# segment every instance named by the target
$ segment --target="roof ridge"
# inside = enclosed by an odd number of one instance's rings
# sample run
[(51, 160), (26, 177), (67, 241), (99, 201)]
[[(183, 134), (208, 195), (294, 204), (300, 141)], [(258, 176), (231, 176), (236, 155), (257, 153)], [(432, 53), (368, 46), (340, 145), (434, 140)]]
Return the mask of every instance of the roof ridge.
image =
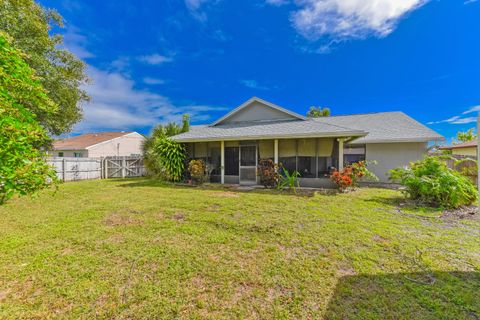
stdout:
[(342, 129), (346, 129), (354, 131), (362, 132), (366, 132), (367, 134), (370, 132), (363, 130), (361, 130), (353, 128), (342, 126), (336, 124), (326, 123), (328, 122), (319, 121), (320, 119), (321, 118), (327, 118), (329, 117), (321, 117), (313, 119), (317, 122), (321, 122), (324, 124), (331, 126), (337, 127)]
[(395, 113), (401, 113), (406, 114), (402, 111), (375, 111), (373, 112), (358, 113), (350, 114), (346, 114), (332, 115), (327, 117), (311, 118), (314, 119), (328, 118), (339, 117), (355, 116), (364, 115), (380, 114)]

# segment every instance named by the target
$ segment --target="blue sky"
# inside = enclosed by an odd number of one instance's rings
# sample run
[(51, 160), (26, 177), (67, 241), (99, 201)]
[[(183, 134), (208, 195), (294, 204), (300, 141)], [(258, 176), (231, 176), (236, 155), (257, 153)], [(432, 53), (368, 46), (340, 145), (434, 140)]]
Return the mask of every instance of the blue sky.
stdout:
[(87, 63), (92, 83), (86, 88), (92, 97), (92, 102), (84, 106), (85, 118), (75, 129), (75, 133), (91, 131), (132, 130), (147, 133), (154, 124), (180, 119), (182, 113), (191, 113), (193, 123), (209, 123), (254, 95), (303, 114), (312, 106), (329, 106), (334, 114), (344, 114), (401, 110), (449, 138), (457, 132), (474, 126), (476, 112), (469, 111), (480, 109), (480, 0), (265, 0), (236, 1), (220, 0), (130, 0), (41, 0), (44, 6), (57, 9), (66, 19), (65, 45)]

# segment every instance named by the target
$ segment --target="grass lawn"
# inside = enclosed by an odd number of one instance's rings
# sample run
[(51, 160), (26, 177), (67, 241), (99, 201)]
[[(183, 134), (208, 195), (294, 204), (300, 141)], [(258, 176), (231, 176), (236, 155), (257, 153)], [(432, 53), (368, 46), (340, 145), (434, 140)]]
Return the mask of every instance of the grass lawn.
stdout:
[(16, 199), (0, 207), (0, 319), (40, 318), (115, 318), (119, 319), (212, 318), (432, 319), (480, 319), (480, 219), (477, 215), (463, 219), (442, 216), (442, 212), (400, 205), (400, 192), (381, 189), (363, 189), (350, 194), (304, 196), (282, 195), (269, 192), (233, 192), (229, 190), (165, 186), (145, 179), (76, 182), (61, 185), (57, 193), (45, 192), (35, 199), (26, 198)]

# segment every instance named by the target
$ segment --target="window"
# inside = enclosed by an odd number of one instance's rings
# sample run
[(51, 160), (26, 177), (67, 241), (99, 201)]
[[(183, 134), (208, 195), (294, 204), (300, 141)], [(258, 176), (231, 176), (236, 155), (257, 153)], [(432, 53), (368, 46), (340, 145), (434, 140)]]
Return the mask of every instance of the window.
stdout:
[(58, 157), (64, 157), (64, 152), (58, 152)]
[(315, 162), (316, 158), (314, 157), (305, 157), (300, 156), (296, 159), (298, 160), (297, 169), (298, 173), (299, 171), (300, 177), (307, 178), (315, 178)]
[(296, 140), (292, 139), (283, 139), (278, 141), (279, 147), (279, 164), (284, 168), (290, 173), (291, 173), (297, 170), (296, 163), (296, 151), (297, 145)]
[(367, 158), (365, 157), (366, 153), (366, 150), (365, 145), (346, 145), (344, 148), (344, 160), (345, 164), (349, 165), (356, 162), (363, 161)]
[(302, 178), (316, 178), (316, 139), (299, 139), (297, 143), (297, 170)]
[(318, 157), (318, 177), (323, 177), (329, 175), (332, 165), (332, 158), (330, 157)]
[(74, 157), (83, 157), (83, 156), (82, 152), (74, 152)]

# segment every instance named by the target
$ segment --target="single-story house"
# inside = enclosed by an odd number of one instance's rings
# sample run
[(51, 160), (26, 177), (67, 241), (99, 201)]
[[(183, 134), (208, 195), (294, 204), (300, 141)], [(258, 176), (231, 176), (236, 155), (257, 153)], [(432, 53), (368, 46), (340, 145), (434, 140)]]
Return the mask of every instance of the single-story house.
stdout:
[(443, 146), (438, 149), (442, 150), (450, 150), (452, 153), (452, 155), (469, 156), (477, 156), (477, 147), (478, 141), (476, 140), (472, 140), (474, 141), (468, 141), (463, 143), (455, 144), (448, 146)]
[(136, 132), (103, 132), (99, 133), (89, 133), (74, 137), (54, 141), (52, 155), (56, 157), (96, 157), (119, 156), (131, 156), (136, 155), (140, 156), (142, 153), (142, 145), (145, 139), (144, 136)]
[(190, 131), (174, 136), (173, 139), (186, 144), (189, 159), (203, 159), (207, 164), (212, 182), (239, 184), (256, 184), (260, 181), (256, 174), (256, 170), (259, 159), (269, 158), (282, 165), (291, 172), (295, 170), (300, 173), (299, 184), (304, 187), (332, 187), (329, 177), (334, 168), (342, 169), (345, 164), (361, 160), (375, 160), (379, 163), (370, 167), (383, 183), (388, 181), (386, 173), (393, 168), (407, 165), (411, 162), (423, 158), (426, 154), (429, 141), (445, 140), (441, 135), (401, 112), (388, 112), (315, 118), (308, 118), (264, 100), (254, 97), (209, 125), (191, 126)]

